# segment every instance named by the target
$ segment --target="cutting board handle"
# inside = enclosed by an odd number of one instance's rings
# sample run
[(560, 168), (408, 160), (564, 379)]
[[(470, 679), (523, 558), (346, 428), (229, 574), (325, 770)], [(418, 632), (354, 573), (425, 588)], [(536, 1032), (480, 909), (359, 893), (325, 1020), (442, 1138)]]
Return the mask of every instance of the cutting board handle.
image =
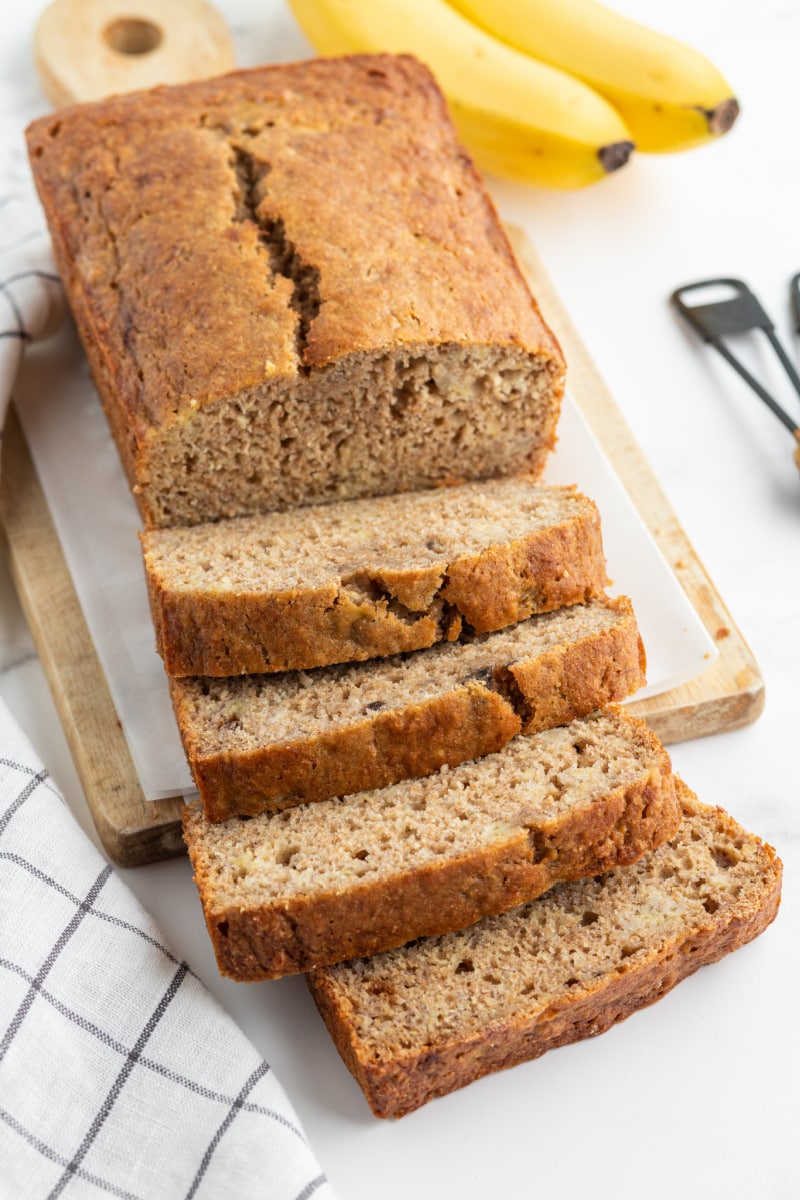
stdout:
[(231, 70), (236, 65), (228, 26), (217, 10), (204, 0), (56, 0), (40, 16), (34, 36), (34, 56), (42, 88), (56, 109), (72, 103), (100, 99), (108, 95), (161, 84), (186, 82)]

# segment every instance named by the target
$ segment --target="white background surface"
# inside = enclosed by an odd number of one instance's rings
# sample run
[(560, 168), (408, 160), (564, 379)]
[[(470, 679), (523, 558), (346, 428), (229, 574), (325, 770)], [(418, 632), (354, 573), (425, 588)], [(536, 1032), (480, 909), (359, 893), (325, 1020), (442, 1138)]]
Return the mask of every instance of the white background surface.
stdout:
[[(246, 986), (219, 980), (185, 860), (123, 873), (173, 942), (268, 1058), (286, 1087), (341, 1200), (544, 1195), (610, 1197), (800, 1197), (798, 1159), (800, 1045), (797, 1031), (800, 829), (796, 747), (800, 738), (800, 486), (788, 433), (722, 364), (678, 326), (665, 301), (675, 285), (712, 275), (735, 274), (749, 281), (796, 352), (788, 321), (787, 281), (800, 267), (800, 153), (797, 133), (800, 6), (788, 0), (628, 1), (625, 10), (704, 49), (730, 78), (744, 107), (733, 134), (716, 145), (677, 157), (641, 158), (614, 178), (581, 193), (551, 193), (491, 182), (502, 215), (525, 227), (703, 561), (756, 654), (766, 680), (767, 702), (763, 717), (748, 729), (670, 748), (676, 767), (704, 801), (720, 804), (779, 849), (786, 866), (783, 908), (774, 926), (753, 945), (687, 981), (657, 1005), (602, 1037), (486, 1080), (395, 1123), (376, 1123), (335, 1053), (300, 979)], [(89, 832), (93, 832), (61, 730), (6, 577), (0, 590), (0, 689)], [(31, 67), (30, 36), (37, 5), (4, 5), (0, 18), (0, 188), (23, 169), (18, 129), (46, 107)], [(281, 0), (234, 0), (219, 4), (233, 26), (240, 64), (303, 56), (308, 50)], [(794, 412), (800, 407), (765, 354), (756, 359)]]

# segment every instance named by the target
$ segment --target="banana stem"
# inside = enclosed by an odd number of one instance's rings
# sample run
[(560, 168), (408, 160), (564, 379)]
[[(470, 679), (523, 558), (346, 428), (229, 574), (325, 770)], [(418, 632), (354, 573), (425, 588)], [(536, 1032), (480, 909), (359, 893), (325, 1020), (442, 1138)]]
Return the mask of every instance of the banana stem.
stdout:
[(606, 173), (610, 173), (619, 169), (627, 163), (631, 154), (635, 148), (635, 144), (631, 141), (621, 141), (601, 147), (597, 152), (598, 157)]
[(731, 97), (709, 110), (703, 110), (708, 121), (709, 129), (714, 136), (720, 136), (728, 132), (736, 121), (740, 111), (740, 107), (736, 99)]

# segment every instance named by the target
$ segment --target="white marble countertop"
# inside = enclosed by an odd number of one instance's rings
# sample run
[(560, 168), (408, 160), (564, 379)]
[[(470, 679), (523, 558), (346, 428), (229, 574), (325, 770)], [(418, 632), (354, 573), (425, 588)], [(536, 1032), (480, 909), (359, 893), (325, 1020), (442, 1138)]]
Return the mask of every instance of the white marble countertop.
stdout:
[[(792, 747), (800, 736), (800, 483), (787, 433), (721, 362), (679, 327), (665, 300), (676, 285), (712, 275), (739, 275), (755, 288), (793, 352), (798, 349), (788, 316), (788, 280), (800, 267), (800, 160), (796, 132), (800, 7), (777, 0), (674, 0), (670, 5), (628, 0), (624, 9), (704, 49), (730, 78), (744, 106), (738, 127), (721, 143), (683, 155), (641, 159), (602, 185), (577, 193), (554, 193), (489, 181), (502, 215), (526, 229), (702, 560), (757, 657), (767, 685), (764, 716), (748, 729), (670, 747), (675, 767), (706, 802), (721, 804), (779, 850), (786, 866), (783, 907), (776, 923), (758, 942), (687, 981), (653, 1008), (598, 1039), (560, 1051), (436, 1102), (398, 1123), (376, 1123), (334, 1051), (300, 979), (245, 987), (218, 978), (186, 861), (178, 860), (122, 873), (177, 947), (272, 1064), (289, 1093), (341, 1200), (525, 1195), (537, 1192), (601, 1197), (791, 1197), (800, 1195), (795, 1149), (800, 1111), (798, 1021), (800, 917), (800, 799)], [(88, 831), (94, 833), (62, 732), (4, 565), (0, 567), (0, 690)], [(2, 7), (0, 31), (0, 189), (24, 169), (19, 129), (46, 108), (31, 65), (31, 33), (39, 3)], [(241, 65), (305, 56), (309, 51), (282, 0), (229, 0), (218, 5), (230, 20)], [(800, 415), (800, 404), (766, 352), (753, 360), (792, 411)]]

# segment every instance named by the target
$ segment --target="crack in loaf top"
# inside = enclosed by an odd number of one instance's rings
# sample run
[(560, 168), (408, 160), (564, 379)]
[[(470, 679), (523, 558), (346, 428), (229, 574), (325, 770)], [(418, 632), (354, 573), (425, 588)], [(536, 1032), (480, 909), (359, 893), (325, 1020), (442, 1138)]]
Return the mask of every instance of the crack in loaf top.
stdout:
[(517, 345), (560, 362), (558, 347), (539, 316), (470, 160), (457, 143), (440, 93), (428, 70), (409, 56), (364, 56), (261, 68), (194, 84), (121, 96), (39, 120), (28, 131), (36, 180), (84, 296), (88, 316), (120, 392), (136, 398), (147, 419), (160, 424), (202, 404), (333, 363), (345, 354), (436, 343)]

